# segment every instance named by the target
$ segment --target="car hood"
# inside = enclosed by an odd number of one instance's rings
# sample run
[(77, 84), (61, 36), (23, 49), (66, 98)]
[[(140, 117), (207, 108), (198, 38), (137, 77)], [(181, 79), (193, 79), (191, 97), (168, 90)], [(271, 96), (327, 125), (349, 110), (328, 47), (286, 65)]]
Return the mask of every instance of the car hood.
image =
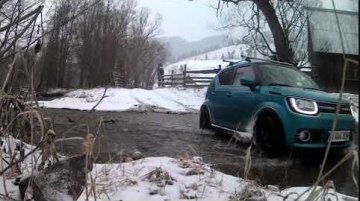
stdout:
[[(338, 100), (338, 95), (333, 93), (329, 93), (319, 90), (300, 88), (294, 87), (274, 86), (268, 87), (270, 86), (265, 86), (265, 89), (271, 94), (275, 94), (285, 96), (285, 97), (290, 96), (319, 101), (323, 102), (336, 103)], [(342, 100), (343, 103), (348, 103), (348, 101), (346, 100)]]

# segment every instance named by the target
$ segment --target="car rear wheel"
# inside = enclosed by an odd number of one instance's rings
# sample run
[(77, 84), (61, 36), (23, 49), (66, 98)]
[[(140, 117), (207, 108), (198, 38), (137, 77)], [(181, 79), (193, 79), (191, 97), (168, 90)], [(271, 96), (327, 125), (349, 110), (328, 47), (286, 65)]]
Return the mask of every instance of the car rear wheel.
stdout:
[(259, 151), (264, 153), (265, 154), (270, 157), (278, 157), (284, 154), (285, 148), (285, 143), (284, 136), (280, 122), (275, 118), (271, 116), (266, 116), (259, 119), (256, 124), (256, 144), (258, 148)]
[(206, 108), (202, 108), (200, 114), (200, 120), (199, 125), (201, 129), (211, 129), (210, 117), (207, 109)]

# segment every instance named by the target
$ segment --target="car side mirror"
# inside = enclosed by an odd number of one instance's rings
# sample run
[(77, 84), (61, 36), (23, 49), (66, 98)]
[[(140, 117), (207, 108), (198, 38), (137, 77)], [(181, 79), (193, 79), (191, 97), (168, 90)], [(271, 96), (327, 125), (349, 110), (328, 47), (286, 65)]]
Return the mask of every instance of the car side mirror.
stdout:
[(256, 82), (254, 80), (247, 78), (240, 78), (240, 81), (241, 85), (246, 86), (248, 86), (251, 90), (255, 90), (254, 89), (256, 85)]

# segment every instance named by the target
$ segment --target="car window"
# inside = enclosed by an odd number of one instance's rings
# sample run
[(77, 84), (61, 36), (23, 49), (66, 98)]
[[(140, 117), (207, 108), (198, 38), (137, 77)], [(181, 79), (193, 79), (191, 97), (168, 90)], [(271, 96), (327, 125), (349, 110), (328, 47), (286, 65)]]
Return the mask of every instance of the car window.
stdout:
[(260, 72), (260, 74), (262, 78), (262, 84), (265, 85), (279, 85), (292, 87), (311, 88), (315, 89), (319, 89), (317, 85), (310, 77), (299, 71), (298, 70), (282, 66), (270, 64), (265, 64), (267, 65), (262, 65), (258, 68)]
[(241, 85), (240, 80), (240, 78), (245, 78), (253, 80), (255, 80), (255, 74), (253, 68), (249, 66), (250, 67), (242, 67), (237, 69), (233, 85)]
[(232, 68), (233, 69), (226, 70), (222, 72), (219, 76), (219, 81), (220, 85), (232, 85), (234, 76), (234, 69)]

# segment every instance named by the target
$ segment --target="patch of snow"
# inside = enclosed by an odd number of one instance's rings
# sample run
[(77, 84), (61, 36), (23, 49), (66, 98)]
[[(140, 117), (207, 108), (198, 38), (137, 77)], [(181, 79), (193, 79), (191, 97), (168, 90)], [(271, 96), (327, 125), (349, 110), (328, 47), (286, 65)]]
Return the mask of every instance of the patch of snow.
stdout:
[(359, 108), (358, 104), (359, 102), (359, 96), (356, 94), (345, 93), (344, 95), (343, 93), (343, 98), (349, 101), (350, 101), (351, 109), (352, 114), (354, 118), (357, 123), (359, 122), (359, 110), (358, 112)]
[[(359, 106), (358, 107), (359, 99), (359, 95), (357, 94), (343, 93), (343, 94), (342, 98), (350, 102), (350, 106), (352, 115), (357, 123), (359, 122), (359, 112), (358, 114)], [(339, 96), (339, 93), (332, 93), (334, 94), (338, 96)]]
[[(9, 153), (15, 153), (20, 156), (20, 150), (23, 149), (24, 151), (24, 155), (28, 154), (31, 150), (35, 148), (35, 146), (32, 146), (23, 142), (23, 141), (16, 139), (11, 136), (7, 136), (9, 137), (1, 137), (0, 140), (2, 142), (0, 148), (1, 149), (3, 153), (3, 157), (6, 161), (10, 161), (10, 157)], [(21, 170), (25, 170), (31, 168), (34, 161), (39, 155), (39, 149), (32, 154), (32, 157), (27, 157), (24, 161), (23, 165), (19, 166)]]
[[(206, 88), (197, 89), (165, 88), (157, 89), (153, 90), (137, 89), (113, 88), (109, 88), (106, 93), (106, 96), (96, 108), (97, 111), (139, 111), (150, 110), (168, 112), (191, 112), (198, 111), (205, 98)], [(40, 106), (50, 108), (62, 108), (84, 110), (91, 110), (101, 98), (104, 92), (105, 88), (98, 88), (94, 89), (80, 89), (67, 93), (64, 97), (48, 101), (39, 101)]]
[[(186, 200), (190, 198), (207, 201), (226, 201), (237, 192), (241, 192), (244, 188), (248, 188), (250, 184), (243, 179), (219, 172), (213, 169), (208, 165), (201, 162), (197, 156), (190, 160), (182, 159), (177, 159), (166, 157), (150, 157), (127, 163), (119, 164), (96, 164), (91, 175), (97, 175), (98, 180), (96, 181), (98, 200), (125, 200), (129, 201), (142, 200), (152, 201), (163, 200)], [(287, 200), (295, 200), (297, 195), (301, 194), (309, 188), (307, 187), (295, 187), (279, 191), (267, 189), (256, 186), (255, 188), (264, 194), (268, 201), (282, 201), (284, 196), (290, 195)], [(166, 178), (152, 179), (152, 173), (157, 170), (161, 171), (168, 174), (173, 182), (166, 184)], [(325, 197), (330, 201), (341, 200), (346, 200), (346, 198), (353, 198), (338, 193), (336, 198), (335, 194), (330, 194)], [(86, 200), (86, 196), (84, 192), (78, 200)], [(301, 200), (305, 200), (309, 194), (305, 193)], [(321, 200), (322, 191), (318, 199), (314, 199), (314, 201)], [(333, 189), (329, 189), (329, 193), (335, 193)], [(316, 188), (321, 190), (321, 187)]]
[[(314, 198), (310, 200), (316, 201), (325, 200), (329, 201), (336, 200), (342, 200), (346, 201), (351, 200), (355, 201), (358, 200), (357, 198), (345, 195), (338, 193), (333, 189), (329, 189), (327, 193), (325, 195), (324, 190), (325, 192), (327, 191), (323, 188), (319, 186), (317, 186), (315, 190), (321, 192)], [(309, 197), (311, 190), (309, 190), (309, 187), (292, 187), (281, 191), (282, 196), (289, 195), (287, 199), (285, 200), (295, 200), (300, 196), (298, 195), (302, 195), (300, 199), (297, 199), (300, 201), (305, 200)]]
[(307, 67), (303, 68), (300, 68), (300, 71), (305, 72), (312, 72), (312, 69)]
[[(13, 183), (16, 180), (14, 179), (9, 179), (4, 182), (3, 177), (0, 177), (0, 184), (1, 182), (0, 193), (2, 195), (6, 195), (6, 192), (7, 192), (9, 197), (16, 200), (21, 200), (20, 191), (17, 185), (16, 187)], [(0, 197), (0, 200), (4, 200), (6, 201), (8, 199), (1, 199), (4, 197)], [(5, 187), (4, 185), (5, 182)], [(6, 191), (5, 190), (6, 187)]]
[[(198, 200), (227, 200), (227, 197), (233, 193), (234, 187), (238, 186), (238, 178), (234, 179), (231, 176), (211, 170), (209, 166), (199, 163), (189, 162), (189, 167), (181, 166), (182, 161), (166, 157), (151, 157), (128, 163), (121, 164), (112, 164), (104, 165), (96, 164), (92, 173), (102, 179), (98, 181), (107, 191), (108, 199), (103, 192), (100, 198), (102, 200), (145, 200), (149, 201), (164, 200), (179, 200), (187, 196), (191, 196), (199, 198)], [(172, 182), (166, 185), (167, 178), (160, 179), (156, 182), (149, 177), (151, 172), (158, 168), (163, 172), (169, 173)], [(198, 175), (186, 175), (193, 168), (190, 166), (197, 167), (203, 172)], [(79, 200), (85, 200), (85, 194), (83, 194)], [(227, 190), (232, 189), (231, 192)]]
[(53, 88), (55, 89), (50, 89), (46, 92), (49, 94), (50, 94), (65, 93), (69, 91), (68, 89), (60, 88)]

